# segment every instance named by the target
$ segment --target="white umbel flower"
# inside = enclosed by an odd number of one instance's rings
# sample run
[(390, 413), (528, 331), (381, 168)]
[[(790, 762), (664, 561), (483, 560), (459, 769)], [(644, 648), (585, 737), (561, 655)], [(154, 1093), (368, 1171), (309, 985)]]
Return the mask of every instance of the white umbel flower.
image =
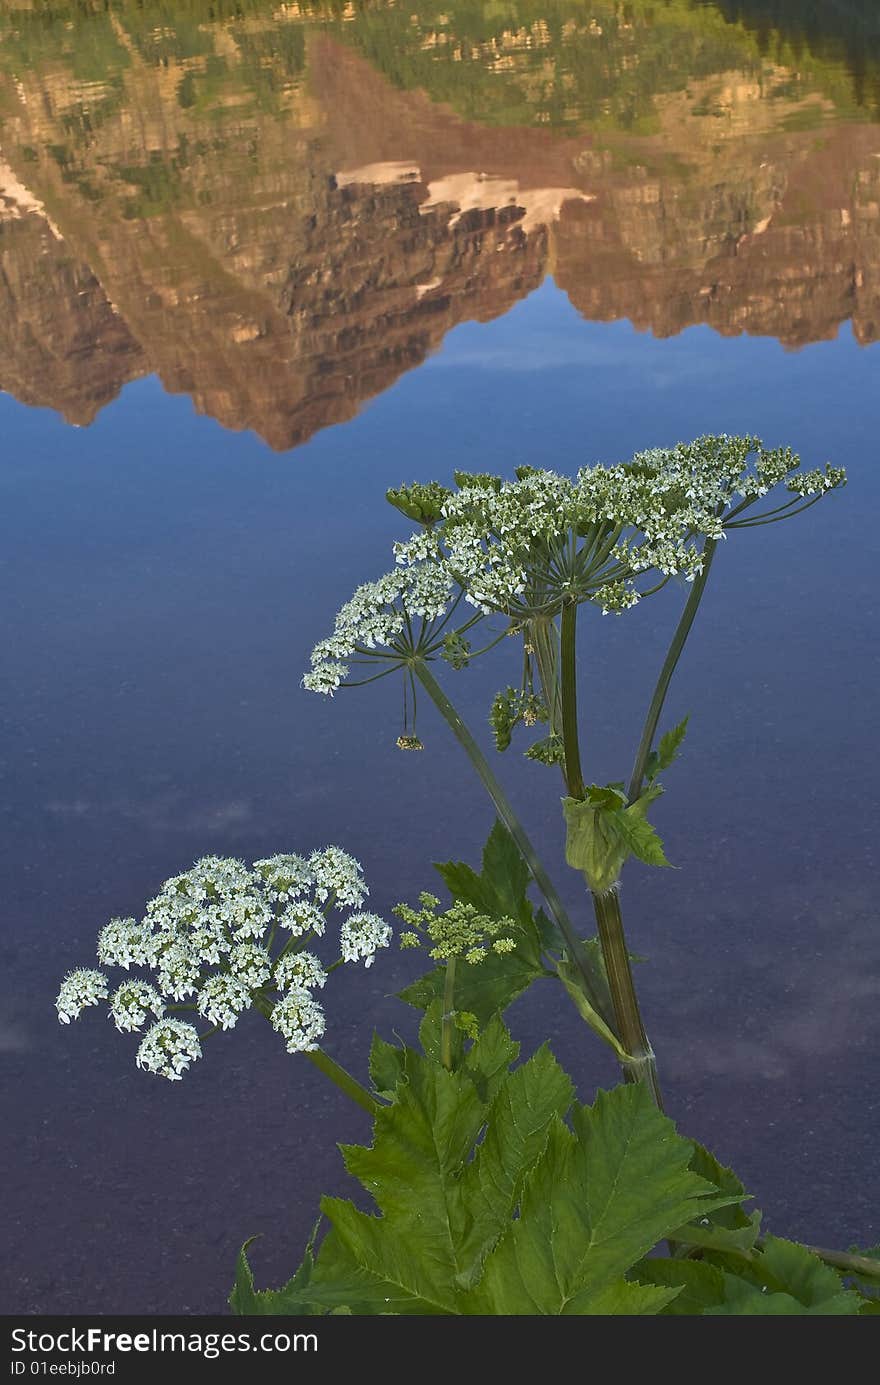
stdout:
[(367, 896), (369, 892), (365, 883), (360, 862), (338, 847), (329, 846), (322, 851), (313, 853), (308, 861), (315, 874), (315, 897), (319, 903), (325, 903), (332, 895), (335, 907), (358, 907)]
[(78, 1018), (83, 1009), (97, 1004), (108, 997), (108, 981), (103, 973), (94, 969), (78, 969), (69, 973), (63, 980), (55, 1003), (59, 1022), (67, 1024)]
[(314, 873), (306, 858), (293, 854), (278, 854), (254, 862), (254, 870), (263, 880), (267, 896), (272, 902), (282, 903), (303, 898), (315, 885)]
[(242, 1012), (247, 1008), (250, 1002), (250, 992), (248, 986), (237, 976), (225, 973), (220, 973), (209, 977), (200, 990), (198, 997), (198, 1012), (211, 1023), (225, 1030), (233, 1028)]
[(306, 952), (283, 955), (275, 964), (275, 985), (279, 990), (284, 991), (299, 987), (303, 989), (323, 988), (327, 980), (327, 972), (316, 955)]
[(229, 965), (233, 973), (250, 991), (260, 986), (271, 974), (272, 967), (270, 955), (266, 949), (254, 943), (242, 943), (233, 947), (229, 955)]
[(375, 914), (367, 913), (352, 914), (343, 924), (340, 931), (341, 953), (345, 962), (356, 962), (363, 958), (367, 969), (372, 965), (378, 949), (388, 947), (392, 936), (392, 927)]
[(306, 1052), (315, 1050), (318, 1046), (318, 1041), (325, 1031), (326, 1023), (324, 1013), (320, 1005), (306, 988), (297, 988), (289, 991), (274, 1007), (271, 1018), (272, 1025), (285, 1041), (288, 1053)]
[(109, 1016), (119, 1032), (136, 1032), (142, 1028), (150, 1011), (158, 1020), (162, 1017), (165, 1007), (163, 999), (157, 990), (147, 982), (136, 980), (130, 980), (123, 983), (112, 996)]
[(136, 1065), (140, 1068), (173, 1081), (181, 1080), (183, 1072), (196, 1060), (202, 1056), (201, 1046), (197, 1032), (193, 1026), (175, 1019), (164, 1019), (153, 1025), (140, 1044), (136, 1058)]
[(158, 960), (156, 974), (159, 987), (162, 993), (178, 1001), (182, 1001), (197, 992), (200, 973), (200, 963), (198, 958), (193, 956), (187, 945), (181, 942), (172, 942), (162, 953)]
[(279, 925), (289, 931), (293, 937), (299, 937), (312, 932), (318, 937), (324, 936), (326, 921), (323, 913), (316, 905), (306, 900), (290, 902), (279, 917), (278, 921)]
[(150, 930), (141, 925), (133, 918), (120, 919), (115, 918), (102, 928), (98, 936), (97, 955), (100, 964), (108, 966), (120, 966), (127, 970), (132, 964), (140, 966), (150, 965), (155, 958), (155, 942)]

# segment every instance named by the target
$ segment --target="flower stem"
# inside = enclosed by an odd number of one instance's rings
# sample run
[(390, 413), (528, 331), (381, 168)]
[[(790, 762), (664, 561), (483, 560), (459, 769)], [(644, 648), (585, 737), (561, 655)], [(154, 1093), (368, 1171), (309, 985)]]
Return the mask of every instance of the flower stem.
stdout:
[(561, 622), (560, 669), (560, 686), (563, 742), (565, 758), (565, 774), (569, 796), (579, 800), (584, 800), (585, 790), (580, 758), (578, 722), (576, 659), (576, 634), (577, 604), (573, 600), (563, 605)]
[(701, 572), (694, 582), (659, 675), (647, 713), (628, 789), (628, 799), (632, 803), (640, 796), (648, 761), (669, 686), (698, 610), (706, 585), (711, 565), (717, 546), (717, 539), (707, 539), (703, 549), (703, 564)]
[(469, 758), (491, 799), (500, 819), (508, 830), (545, 899), (551, 914), (565, 941), (566, 948), (579, 973), (588, 1002), (610, 1026), (612, 1020), (600, 998), (600, 983), (594, 975), (593, 966), (556, 890), (503, 789), (494, 774), (483, 752), (426, 664), (421, 660), (415, 667), (416, 674)]
[[(376, 1115), (382, 1108), (369, 1091), (350, 1073), (333, 1059), (321, 1047), (305, 1052), (305, 1057), (349, 1097), (353, 1101), (372, 1116)], [(273, 1003), (264, 995), (255, 995), (253, 1004), (267, 1020), (271, 1018)]]
[(448, 1072), (453, 1070), (454, 1008), (454, 994), (456, 961), (455, 957), (449, 957), (446, 962), (443, 1003), (443, 1011), (441, 1025), (441, 1045), (440, 1056), (442, 1065)]
[(562, 720), (560, 703), (559, 654), (558, 634), (554, 621), (545, 617), (538, 617), (529, 622), (528, 631), (528, 639), (534, 649), (540, 679), (548, 709), (550, 733), (554, 735), (562, 736)]
[(630, 1060), (622, 1064), (625, 1081), (640, 1082), (648, 1086), (658, 1108), (662, 1111), (663, 1105), (654, 1055), (645, 1030), (637, 1000), (623, 927), (618, 889), (614, 886), (609, 892), (592, 894), (603, 956), (614, 1007), (617, 1032)]
[(367, 1089), (361, 1084), (344, 1068), (334, 1060), (321, 1048), (305, 1052), (305, 1056), (327, 1077), (354, 1102), (374, 1117), (382, 1108)]

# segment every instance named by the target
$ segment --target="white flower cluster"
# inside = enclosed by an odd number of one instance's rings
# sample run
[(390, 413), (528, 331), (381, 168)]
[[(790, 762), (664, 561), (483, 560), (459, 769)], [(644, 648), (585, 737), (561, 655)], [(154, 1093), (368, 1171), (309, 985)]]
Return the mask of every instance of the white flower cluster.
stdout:
[(165, 1019), (154, 1025), (146, 1034), (139, 1047), (136, 1057), (136, 1065), (145, 1070), (173, 1081), (181, 1080), (183, 1072), (202, 1055), (201, 1044), (196, 1030), (187, 1023), (172, 1019)]
[(455, 578), (432, 557), (427, 561), (414, 561), (408, 568), (392, 571), (374, 582), (362, 585), (338, 613), (333, 634), (316, 646), (311, 657), (312, 669), (303, 677), (303, 686), (311, 691), (332, 694), (349, 673), (347, 659), (356, 654), (365, 654), (377, 648), (392, 649), (403, 634), (409, 617), (421, 618), (428, 625), (442, 618), (448, 610), (455, 592)]
[[(324, 937), (330, 911), (341, 912), (338, 963), (363, 960), (368, 967), (379, 949), (388, 946), (392, 929), (375, 915), (349, 912), (360, 908), (369, 893), (359, 861), (338, 847), (329, 846), (306, 857), (285, 853), (256, 861), (250, 870), (241, 860), (211, 856), (198, 861), (192, 869), (167, 881), (158, 895), (147, 904), (143, 920), (114, 918), (98, 933), (97, 958), (105, 966), (148, 968), (151, 977), (125, 979), (110, 999), (109, 1015), (120, 1032), (140, 1032), (151, 1015), (155, 1020), (138, 1049), (137, 1065), (175, 1081), (201, 1054), (201, 1041), (193, 1025), (166, 1015), (166, 1010), (193, 1010), (215, 1029), (231, 1030), (245, 1011), (256, 1005), (285, 1039), (289, 1052), (312, 1050), (325, 1029), (324, 1012), (311, 992), (324, 988), (329, 974), (319, 957), (305, 949), (309, 940)], [(109, 998), (109, 979), (101, 970), (79, 969), (64, 978), (56, 1003), (59, 1020), (67, 1025), (85, 1009)]]
[(392, 936), (392, 928), (374, 913), (360, 913), (349, 917), (343, 924), (340, 933), (342, 958), (346, 961), (355, 962), (363, 958), (366, 969), (373, 964), (378, 949), (388, 947)]
[(56, 1002), (56, 1008), (60, 1023), (67, 1024), (78, 1018), (84, 1008), (98, 1004), (108, 996), (108, 982), (103, 973), (93, 969), (78, 969), (69, 973), (62, 982)]
[[(303, 685), (311, 691), (332, 693), (349, 677), (349, 658), (379, 650), (386, 660), (403, 662), (415, 647), (433, 654), (431, 621), (447, 616), (454, 596), (462, 596), (481, 613), (502, 612), (518, 627), (535, 616), (555, 616), (566, 602), (594, 602), (604, 613), (625, 611), (641, 600), (644, 576), (695, 578), (702, 570), (704, 541), (722, 539), (729, 521), (781, 483), (796, 497), (816, 496), (845, 482), (841, 469), (799, 473), (799, 459), (787, 448), (768, 451), (757, 438), (724, 435), (639, 453), (628, 463), (583, 467), (573, 480), (545, 469), (519, 468), (515, 480), (456, 472), (457, 491), (418, 485), (388, 494), (400, 511), (417, 517), (430, 490), (424, 525), (408, 539), (393, 545), (398, 570), (360, 588), (338, 614), (333, 635), (316, 646)], [(411, 617), (424, 616), (428, 627), (414, 636)], [(763, 516), (749, 516), (736, 526), (763, 521)]]

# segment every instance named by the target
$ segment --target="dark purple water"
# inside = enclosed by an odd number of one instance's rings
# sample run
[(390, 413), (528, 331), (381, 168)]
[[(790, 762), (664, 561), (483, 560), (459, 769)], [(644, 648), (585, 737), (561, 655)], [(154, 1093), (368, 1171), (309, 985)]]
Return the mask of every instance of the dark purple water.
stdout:
[[(389, 483), (448, 476), (453, 466), (510, 471), (520, 462), (565, 469), (710, 431), (750, 431), (850, 469), (850, 486), (794, 523), (737, 534), (722, 550), (665, 719), (692, 712), (687, 744), (656, 817), (676, 872), (630, 867), (623, 896), (634, 948), (650, 959), (637, 973), (672, 1115), (740, 1172), (775, 1232), (840, 1246), (880, 1240), (873, 1186), (880, 1116), (875, 1082), (880, 949), (876, 920), (876, 531), (879, 348), (860, 349), (849, 335), (790, 354), (770, 340), (722, 339), (700, 327), (668, 341), (580, 319), (550, 281), (500, 321), (452, 331), (440, 353), (342, 426), (325, 430), (294, 454), (274, 455), (252, 435), (227, 433), (150, 379), (129, 386), (86, 432), (0, 396), (0, 555), (5, 626), (0, 875), (5, 915), (0, 1030), (6, 1113), (2, 1134), (6, 1222), (2, 1306), (7, 1312), (221, 1312), (241, 1242), (262, 1232), (252, 1255), (259, 1283), (278, 1283), (294, 1268), (323, 1193), (348, 1187), (334, 1143), (366, 1136), (366, 1121), (302, 1059), (290, 1058), (262, 1020), (215, 1039), (184, 1082), (170, 1085), (134, 1070), (135, 1040), (117, 1035), (97, 1011), (62, 1029), (52, 1007), (60, 975), (91, 960), (96, 932), (109, 916), (136, 913), (164, 879), (207, 851), (251, 857), (339, 842), (363, 861), (379, 912), (431, 885), (431, 860), (476, 856), (492, 818), (466, 763), (428, 708), (420, 722), (424, 755), (398, 754), (399, 692), (390, 682), (320, 700), (297, 687), (311, 648), (355, 584), (388, 568), (390, 541), (405, 528), (382, 499)], [(584, 678), (588, 774), (600, 782), (624, 775), (679, 593), (622, 617), (585, 621)], [(411, 1014), (392, 997), (419, 964), (393, 952), (328, 990), (328, 1050), (363, 1075), (370, 1031), (411, 1033)], [(511, 1018), (527, 1049), (548, 1034), (586, 1097), (614, 1077), (613, 1064), (549, 985), (518, 1004)], [(555, 779), (512, 753), (500, 766), (539, 845), (558, 861), (561, 838)], [(466, 714), (482, 727), (490, 693), (508, 678), (502, 662), (449, 678)], [(557, 868), (573, 909), (581, 909), (577, 879)]]

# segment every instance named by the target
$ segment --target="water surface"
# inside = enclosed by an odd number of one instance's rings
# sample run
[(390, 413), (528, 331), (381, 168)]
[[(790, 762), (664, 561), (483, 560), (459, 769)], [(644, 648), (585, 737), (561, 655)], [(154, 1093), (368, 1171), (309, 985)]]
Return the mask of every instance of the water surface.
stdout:
[[(364, 1137), (364, 1124), (305, 1062), (288, 1057), (262, 1021), (216, 1040), (185, 1082), (165, 1085), (133, 1070), (133, 1045), (93, 1014), (62, 1030), (51, 1007), (60, 974), (87, 961), (107, 917), (137, 913), (164, 878), (210, 850), (248, 857), (339, 842), (362, 859), (379, 912), (429, 886), (431, 860), (476, 854), (492, 818), (441, 723), (421, 715), (425, 755), (399, 755), (400, 696), (385, 683), (325, 702), (297, 687), (311, 647), (357, 582), (385, 570), (399, 522), (382, 498), (388, 484), (529, 463), (567, 469), (710, 431), (749, 431), (850, 468), (851, 486), (793, 524), (739, 534), (724, 549), (670, 701), (669, 720), (692, 711), (687, 747), (657, 817), (677, 872), (628, 871), (625, 893), (646, 1013), (673, 1115), (738, 1169), (776, 1232), (841, 1246), (879, 1239), (871, 1183), (878, 1120), (873, 1077), (880, 950), (873, 915), (876, 791), (871, 773), (877, 677), (874, 510), (877, 496), (880, 162), (871, 6), (832, 26), (833, 7), (719, 5), (512, 5), (497, 15), (465, 3), (449, 9), (145, 6), (4, 8), (0, 21), (0, 514), (5, 605), (1, 874), (5, 907), (0, 1035), (7, 1101), (4, 1166), (11, 1203), (2, 1305), (11, 1312), (208, 1311), (222, 1307), (239, 1243), (263, 1231), (254, 1259), (261, 1282), (286, 1278), (313, 1222), (319, 1193), (347, 1187), (332, 1143)], [(584, 646), (589, 775), (601, 782), (626, 772), (645, 696), (682, 596), (676, 589), (619, 620), (589, 621)], [(327, 1047), (360, 1071), (368, 1033), (411, 1024), (393, 994), (416, 966), (404, 953), (339, 982)], [(550, 991), (522, 1001), (512, 1017), (526, 1046), (548, 1031), (587, 1097), (614, 1069)], [(548, 856), (561, 849), (555, 783), (511, 752), (500, 768)], [(452, 689), (475, 726), (509, 670), (487, 666), (453, 678)]]

